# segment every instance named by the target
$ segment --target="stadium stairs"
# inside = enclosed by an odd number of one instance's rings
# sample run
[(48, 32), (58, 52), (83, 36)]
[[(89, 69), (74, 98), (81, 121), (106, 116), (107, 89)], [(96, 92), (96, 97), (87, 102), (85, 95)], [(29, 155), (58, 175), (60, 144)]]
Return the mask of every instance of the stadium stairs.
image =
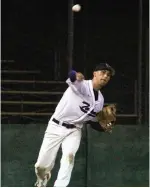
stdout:
[(43, 74), (38, 70), (22, 70), (14, 69), (14, 62), (12, 68), (9, 64), (9, 70), (3, 67), (1, 74), (1, 117), (2, 123), (12, 123), (16, 124), (34, 122), (42, 123), (46, 121), (46, 123), (54, 111), (54, 110), (64, 91), (67, 87), (66, 83), (62, 81), (53, 81), (45, 80)]

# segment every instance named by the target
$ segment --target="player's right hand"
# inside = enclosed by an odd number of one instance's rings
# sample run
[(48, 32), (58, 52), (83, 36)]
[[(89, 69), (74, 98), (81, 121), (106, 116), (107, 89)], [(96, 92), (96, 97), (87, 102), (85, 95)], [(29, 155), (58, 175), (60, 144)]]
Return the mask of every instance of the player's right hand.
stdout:
[(77, 72), (76, 75), (76, 80), (80, 81), (84, 80), (84, 76), (81, 72)]

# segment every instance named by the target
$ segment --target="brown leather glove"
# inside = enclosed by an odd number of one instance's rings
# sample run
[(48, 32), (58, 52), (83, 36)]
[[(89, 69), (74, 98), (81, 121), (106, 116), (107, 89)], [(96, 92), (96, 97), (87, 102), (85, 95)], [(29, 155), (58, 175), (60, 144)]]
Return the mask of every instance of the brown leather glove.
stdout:
[(112, 128), (114, 127), (116, 120), (116, 105), (112, 104), (113, 105), (109, 105), (105, 107), (97, 114), (97, 118), (100, 125), (104, 130), (106, 132), (112, 133), (110, 132), (112, 132)]

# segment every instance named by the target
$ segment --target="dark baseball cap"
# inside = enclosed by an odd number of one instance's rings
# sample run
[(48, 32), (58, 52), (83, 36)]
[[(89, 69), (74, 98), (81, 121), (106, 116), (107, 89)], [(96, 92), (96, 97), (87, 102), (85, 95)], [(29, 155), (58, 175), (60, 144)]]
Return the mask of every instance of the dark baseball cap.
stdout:
[(105, 63), (101, 63), (99, 64), (98, 64), (94, 70), (95, 71), (103, 70), (107, 70), (110, 71), (112, 76), (116, 75), (115, 74), (115, 71), (109, 64)]

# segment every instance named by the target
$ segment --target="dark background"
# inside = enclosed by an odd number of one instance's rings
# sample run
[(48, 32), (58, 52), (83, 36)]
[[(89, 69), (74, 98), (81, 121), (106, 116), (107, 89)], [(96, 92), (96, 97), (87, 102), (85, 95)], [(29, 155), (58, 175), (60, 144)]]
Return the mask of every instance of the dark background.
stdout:
[[(79, 0), (74, 3), (80, 3), (83, 9), (79, 12), (74, 14), (74, 66), (72, 67), (83, 72), (85, 66), (87, 75), (91, 77), (91, 72), (95, 65), (101, 61), (106, 61), (116, 68), (117, 74), (121, 75), (124, 74), (130, 78), (134, 79), (136, 78), (138, 58), (138, 44), (139, 40), (138, 36), (139, 4), (138, 0), (129, 1), (129, 0), (124, 1), (114, 0), (103, 0), (89, 1)], [(68, 0), (60, 1), (18, 1), (20, 0), (10, 1), (2, 1), (2, 59), (12, 59), (18, 62), (18, 66), (23, 64), (30, 63), (40, 66), (42, 68), (47, 65), (53, 67), (55, 62), (54, 53), (60, 53), (61, 73), (65, 71), (67, 59), (68, 15)], [(148, 30), (148, 0), (143, 0), (143, 42), (146, 37), (146, 30)], [(145, 45), (143, 45), (143, 51), (145, 49)]]
[[(81, 4), (82, 8), (80, 12), (74, 14), (74, 28), (73, 61), (73, 69), (84, 73), (87, 79), (91, 78), (94, 67), (101, 62), (106, 62), (113, 66), (116, 70), (116, 75), (104, 90), (105, 98), (106, 102), (116, 102), (120, 104), (119, 113), (134, 113), (134, 107), (136, 102), (138, 108), (138, 101), (135, 101), (135, 95), (138, 99), (138, 87), (141, 87), (142, 97), (142, 101), (143, 121), (148, 121), (148, 116), (144, 110), (146, 108), (148, 112), (148, 69), (149, 71), (148, 61), (148, 0), (142, 0), (142, 7), (143, 15), (140, 19), (139, 0), (125, 0), (95, 0), (94, 2), (90, 0), (79, 0), (73, 2)], [(67, 49), (68, 41), (68, 0), (58, 1), (18, 1), (20, 0), (10, 1), (2, 1), (2, 60), (13, 60), (16, 62), (19, 69), (37, 69), (41, 71), (45, 79), (50, 80), (60, 80), (65, 81), (68, 74), (68, 53)], [(142, 80), (139, 84), (139, 41), (142, 40), (142, 64), (140, 68), (142, 76)], [(141, 19), (142, 21), (142, 35), (139, 39), (139, 25)], [(137, 87), (137, 91), (135, 91), (135, 84)]]
[[(112, 135), (97, 132), (88, 126), (83, 128), (83, 135), (80, 148), (76, 157), (75, 165), (69, 186), (99, 186), (103, 187), (113, 186), (115, 187), (120, 186), (139, 187), (148, 186), (149, 182), (149, 156), (148, 113), (149, 101), (148, 103), (149, 67), (148, 39), (149, 37), (148, 11), (149, 4), (148, 0), (142, 0), (142, 18), (140, 17), (139, 0), (74, 0), (74, 4), (79, 3), (82, 7), (81, 11), (74, 14), (74, 22), (73, 69), (84, 73), (85, 77), (89, 80), (92, 76), (92, 72), (96, 64), (105, 61), (115, 68), (117, 74), (103, 90), (105, 102), (118, 103), (118, 114), (131, 115), (138, 111), (141, 106), (142, 118), (142, 124), (132, 123), (128, 116), (124, 116), (120, 124), (117, 116), (117, 125)], [(32, 75), (18, 74), (3, 74), (2, 72), (2, 91), (11, 90), (38, 90), (55, 91), (57, 85), (37, 85), (33, 87), (29, 84), (15, 84), (17, 83), (4, 84), (3, 80), (26, 80), (34, 77), (34, 79), (53, 81), (65, 81), (68, 74), (68, 0), (46, 1), (4, 0), (1, 2), (2, 8), (2, 17), (1, 42), (2, 50), (1, 54), (2, 70), (9, 70), (12, 68), (18, 70), (41, 70), (40, 78)], [(44, 119), (41, 115), (35, 124), (32, 118), (23, 117), (10, 115), (8, 116), (2, 116), (2, 186), (16, 186), (20, 187), (33, 186), (35, 180), (34, 167), (42, 141), (47, 124), (50, 117), (49, 115)], [(2, 112), (22, 112), (22, 104), (12, 105), (11, 101), (53, 101), (58, 100), (57, 96), (50, 96), (36, 98), (36, 96), (20, 95), (14, 95), (14, 98), (9, 98), (7, 94), (2, 94), (2, 101), (10, 100), (10, 104), (2, 104)], [(45, 112), (54, 112), (54, 106), (48, 107), (38, 105), (33, 106), (28, 104), (24, 106), (24, 110), (35, 111), (41, 109)], [(59, 168), (60, 152), (59, 153), (49, 186), (53, 186)], [(141, 90), (142, 104), (139, 106), (139, 87)], [(139, 28), (141, 22), (142, 35), (139, 37), (140, 32)], [(42, 125), (38, 122), (43, 118)], [(133, 117), (137, 120), (137, 116)]]

